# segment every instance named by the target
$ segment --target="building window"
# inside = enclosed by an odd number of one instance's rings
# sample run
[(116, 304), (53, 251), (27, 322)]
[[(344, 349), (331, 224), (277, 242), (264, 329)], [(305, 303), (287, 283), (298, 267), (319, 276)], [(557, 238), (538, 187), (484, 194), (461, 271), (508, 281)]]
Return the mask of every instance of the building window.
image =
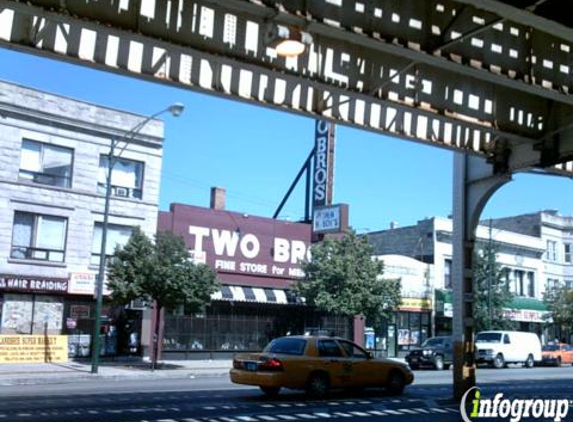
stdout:
[[(120, 158), (115, 158), (116, 162), (112, 170), (111, 182), (112, 196), (138, 199), (142, 199), (143, 175), (144, 163)], [(98, 183), (98, 189), (100, 193), (105, 193), (106, 187), (106, 178), (109, 166), (108, 164), (109, 160), (107, 155), (100, 155), (100, 161)]]
[(546, 287), (546, 292), (549, 292), (555, 290), (559, 285), (559, 280), (557, 279), (548, 278), (547, 280)]
[(572, 261), (572, 244), (570, 243), (565, 243), (564, 246), (564, 262), (567, 263), (571, 263)]
[(73, 154), (73, 150), (71, 149), (29, 140), (23, 140), (22, 146), (19, 175), (19, 179), (36, 183), (67, 188), (71, 187), (71, 181)]
[(444, 287), (450, 289), (452, 288), (452, 260), (450, 259), (445, 259), (444, 264)]
[(573, 280), (565, 280), (565, 282), (564, 283), (567, 290), (573, 290)]
[(514, 273), (515, 276), (514, 281), (514, 291), (515, 295), (520, 296), (525, 296), (524, 284), (524, 280), (525, 272), (521, 270), (515, 270)]
[[(106, 241), (106, 258), (111, 257), (117, 247), (122, 247), (127, 243), (133, 232), (133, 228), (129, 226), (113, 225), (108, 225)], [(91, 264), (98, 265), (100, 260), (102, 232), (103, 224), (101, 223), (95, 223), (92, 242)]]
[(535, 280), (534, 273), (532, 272), (528, 272), (527, 274), (528, 288), (528, 292), (527, 292), (529, 297), (535, 297)]
[(557, 261), (557, 245), (556, 241), (548, 240), (547, 241), (547, 260), (553, 262)]
[(16, 211), (14, 217), (11, 253), (11, 257), (18, 259), (28, 259), (59, 262), (63, 262), (65, 254), (67, 220), (66, 218), (22, 212)]

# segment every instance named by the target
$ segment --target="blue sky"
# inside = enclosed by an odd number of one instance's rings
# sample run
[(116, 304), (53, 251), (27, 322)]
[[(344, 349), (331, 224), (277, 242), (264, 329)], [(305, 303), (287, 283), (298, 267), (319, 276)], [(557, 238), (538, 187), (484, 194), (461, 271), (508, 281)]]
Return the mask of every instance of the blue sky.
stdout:
[[(166, 138), (161, 189), (160, 209), (168, 209), (170, 203), (177, 202), (203, 206), (209, 206), (209, 192), (211, 185), (227, 188), (227, 209), (252, 214), (271, 217), (313, 146), (314, 121), (309, 118), (159, 84), (126, 77), (16, 52), (0, 48), (0, 79), (115, 108), (146, 114), (151, 114), (174, 102), (183, 102), (187, 108), (179, 119), (165, 117)], [(350, 204), (350, 223), (359, 233), (387, 228), (392, 220), (404, 226), (430, 216), (446, 216), (451, 213), (452, 193), (452, 152), (343, 126), (337, 126), (334, 202)], [(512, 182), (500, 189), (490, 201), (483, 214), (483, 218), (508, 216), (554, 208), (564, 215), (573, 215), (573, 179), (538, 175), (517, 175)], [(303, 188), (301, 184), (284, 208), (281, 217), (296, 220), (304, 215)]]

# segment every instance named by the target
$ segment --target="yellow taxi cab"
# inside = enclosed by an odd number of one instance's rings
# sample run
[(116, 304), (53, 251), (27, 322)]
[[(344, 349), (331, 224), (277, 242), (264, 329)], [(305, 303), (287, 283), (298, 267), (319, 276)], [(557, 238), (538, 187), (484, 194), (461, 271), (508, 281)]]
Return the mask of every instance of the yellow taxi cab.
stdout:
[(400, 362), (381, 358), (375, 358), (361, 347), (345, 339), (321, 336), (289, 336), (278, 338), (270, 342), (261, 353), (254, 353), (239, 355), (233, 360), (233, 367), (230, 371), (230, 378), (233, 383), (259, 386), (266, 395), (277, 395), (281, 388), (304, 390), (311, 395), (320, 397), (326, 395), (331, 388), (385, 387), (391, 394), (401, 394), (406, 386), (413, 382), (414, 377), (408, 365)]

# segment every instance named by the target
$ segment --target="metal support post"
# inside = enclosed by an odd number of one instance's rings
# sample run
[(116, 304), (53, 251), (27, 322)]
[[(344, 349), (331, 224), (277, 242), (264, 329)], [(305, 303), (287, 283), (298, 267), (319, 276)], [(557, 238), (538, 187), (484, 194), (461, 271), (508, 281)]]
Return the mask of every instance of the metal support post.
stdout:
[(479, 221), (479, 217), (488, 200), (496, 190), (511, 179), (510, 174), (494, 175), (493, 167), (482, 158), (461, 153), (455, 153), (454, 159), (453, 214), (453, 328), (454, 352), (454, 370), (453, 375), (454, 387), (453, 394), (455, 399), (460, 400), (465, 392), (476, 384), (476, 371), (473, 338), (474, 334), (473, 311), (474, 306), (473, 287), (472, 260), (474, 251), (475, 231)]

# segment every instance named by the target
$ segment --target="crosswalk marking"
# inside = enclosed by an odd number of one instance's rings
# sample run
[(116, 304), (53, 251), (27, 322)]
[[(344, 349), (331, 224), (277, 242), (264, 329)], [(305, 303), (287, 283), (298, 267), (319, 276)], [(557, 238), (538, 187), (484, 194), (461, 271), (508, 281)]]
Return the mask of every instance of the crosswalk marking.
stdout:
[(412, 414), (417, 414), (417, 412), (411, 409), (398, 409), (396, 410), (403, 413)]
[(353, 415), (347, 414), (349, 413), (339, 412), (335, 412), (334, 415), (344, 417), (350, 417)]
[(374, 415), (377, 416), (385, 416), (388, 414), (381, 411), (375, 410), (371, 410), (373, 411), (369, 411), (369, 413)]
[(350, 413), (355, 416), (364, 417), (369, 416), (369, 414), (364, 412), (358, 411), (352, 411), (348, 413)]
[(276, 421), (277, 419), (277, 418), (272, 416), (266, 415), (260, 415), (259, 418), (268, 421)]
[(304, 419), (316, 419), (317, 417), (317, 416), (305, 413), (301, 413), (294, 415)]
[(402, 413), (398, 411), (394, 410), (386, 409), (385, 412), (392, 415), (402, 415)]

